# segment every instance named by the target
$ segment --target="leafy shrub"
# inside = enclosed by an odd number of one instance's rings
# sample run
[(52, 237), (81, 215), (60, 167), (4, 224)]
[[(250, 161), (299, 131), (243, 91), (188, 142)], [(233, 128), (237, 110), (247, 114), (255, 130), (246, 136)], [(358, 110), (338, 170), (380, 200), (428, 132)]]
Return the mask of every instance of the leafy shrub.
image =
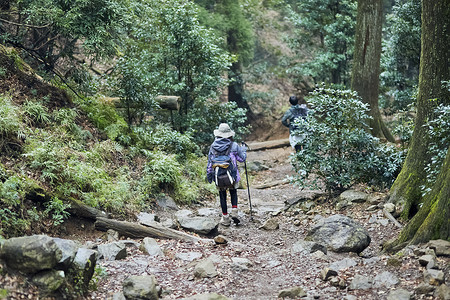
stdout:
[(143, 148), (162, 151), (175, 154), (184, 157), (191, 153), (197, 152), (198, 147), (193, 141), (192, 136), (190, 132), (183, 134), (176, 131), (167, 126), (161, 125), (157, 125), (155, 129), (151, 130), (147, 130), (142, 127), (138, 127), (134, 128), (134, 131), (140, 140)]
[(51, 218), (53, 222), (53, 226), (56, 226), (64, 222), (64, 219), (68, 218), (69, 214), (66, 210), (71, 207), (69, 206), (71, 205), (65, 204), (57, 197), (53, 197), (50, 201), (45, 204), (46, 208), (44, 212), (47, 215), (51, 216)]
[(64, 163), (73, 151), (71, 149), (67, 144), (71, 140), (63, 131), (58, 134), (36, 129), (34, 136), (29, 138), (25, 144), (24, 155), (27, 159), (31, 168), (37, 169), (41, 171), (41, 180), (46, 181), (52, 184), (56, 181), (60, 180), (65, 167)]
[(0, 176), (0, 235), (4, 235), (8, 237), (23, 235), (29, 229), (32, 220), (28, 218), (26, 213), (24, 213), (23, 203), (24, 197), (30, 184), (27, 179), (14, 175), (8, 177), (5, 172), (4, 176)]
[(188, 119), (188, 127), (193, 131), (192, 135), (195, 142), (203, 147), (202, 151), (207, 151), (206, 146), (210, 145), (214, 139), (213, 132), (217, 128), (219, 124), (224, 122), (229, 124), (232, 129), (236, 132), (235, 140), (239, 140), (243, 135), (249, 132), (249, 126), (245, 126), (246, 118), (246, 109), (238, 108), (236, 102), (230, 102), (219, 104), (217, 103), (205, 102), (200, 105), (195, 105), (193, 109), (190, 111)]
[(9, 139), (18, 138), (24, 139), (26, 134), (25, 127), (23, 123), (23, 119), (19, 107), (15, 106), (9, 98), (4, 96), (0, 96), (0, 146)]
[(393, 128), (392, 133), (399, 138), (404, 148), (405, 147), (406, 147), (411, 139), (414, 129), (414, 120), (411, 114), (407, 113), (398, 113), (397, 116), (397, 121), (395, 121), (390, 125), (394, 127)]
[(84, 140), (92, 136), (90, 132), (86, 130), (84, 130), (76, 124), (76, 120), (78, 116), (78, 113), (76, 109), (64, 108), (59, 109), (53, 112), (53, 116), (57, 124), (68, 133), (71, 133), (73, 138), (80, 140)]
[(153, 151), (148, 154), (149, 161), (144, 169), (144, 175), (140, 182), (141, 193), (153, 195), (162, 192), (172, 195), (175, 200), (180, 203), (192, 203), (198, 201), (203, 194), (210, 191), (206, 185), (205, 179), (206, 177), (206, 162), (204, 158), (198, 158), (193, 155), (188, 156), (182, 161), (177, 160), (176, 156), (172, 154), (167, 154), (160, 151)]
[[(381, 145), (378, 139), (372, 137), (368, 131), (367, 120), (368, 105), (361, 102), (354, 91), (328, 89), (322, 87), (315, 90), (308, 99), (313, 108), (305, 121), (301, 118), (297, 120), (300, 130), (296, 133), (305, 135), (302, 149), (291, 160), (297, 175), (294, 181), (302, 187), (310, 185), (317, 186), (320, 179), (324, 183), (327, 191), (331, 192), (344, 189), (357, 182), (363, 182), (380, 186), (391, 185), (402, 162), (401, 156), (391, 147)], [(311, 177), (315, 177), (311, 182), (307, 182)]]
[(428, 149), (432, 156), (431, 162), (424, 168), (427, 175), (427, 183), (422, 188), (424, 194), (428, 193), (431, 189), (433, 183), (435, 182), (448, 150), (450, 146), (450, 106), (446, 106), (441, 104), (433, 111), (436, 117), (424, 125), (428, 130), (431, 140), (430, 145)]
[(93, 144), (91, 151), (86, 153), (87, 159), (94, 164), (97, 165), (105, 163), (107, 161), (113, 161), (115, 157), (122, 157), (124, 154), (124, 147), (118, 143), (111, 140), (106, 140)]
[(0, 202), (0, 216), (1, 214), (0, 223), (0, 235), (7, 237), (5, 238), (23, 235), (24, 232), (29, 228), (30, 224), (29, 220), (24, 219), (16, 212), (10, 208), (2, 207)]
[(89, 119), (96, 127), (105, 132), (109, 139), (116, 141), (124, 141), (124, 137), (129, 135), (129, 129), (127, 124), (123, 118), (119, 114), (112, 103), (108, 103), (105, 99), (102, 100), (101, 98), (91, 97), (92, 98), (81, 99), (77, 99), (77, 103), (78, 103), (82, 110), (86, 112)]
[(3, 182), (0, 181), (0, 198), (3, 203), (8, 206), (16, 206), (20, 204), (23, 198), (25, 192), (22, 179), (16, 176), (11, 176)]
[(151, 178), (148, 182), (151, 183), (151, 188), (158, 188), (168, 190), (174, 190), (178, 186), (181, 175), (181, 165), (176, 159), (175, 155), (166, 153), (159, 151), (152, 151), (149, 156), (149, 161), (145, 168), (144, 173)]

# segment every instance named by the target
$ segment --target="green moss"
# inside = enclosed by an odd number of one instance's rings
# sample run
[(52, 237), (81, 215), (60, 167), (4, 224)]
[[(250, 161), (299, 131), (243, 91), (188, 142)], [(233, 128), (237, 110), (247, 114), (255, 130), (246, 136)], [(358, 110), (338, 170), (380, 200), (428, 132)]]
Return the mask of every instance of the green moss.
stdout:
[(400, 258), (394, 257), (390, 257), (389, 259), (388, 257), (387, 264), (389, 266), (396, 267), (400, 267), (402, 264), (402, 260)]
[(8, 290), (4, 289), (0, 289), (0, 299), (6, 299), (8, 295)]

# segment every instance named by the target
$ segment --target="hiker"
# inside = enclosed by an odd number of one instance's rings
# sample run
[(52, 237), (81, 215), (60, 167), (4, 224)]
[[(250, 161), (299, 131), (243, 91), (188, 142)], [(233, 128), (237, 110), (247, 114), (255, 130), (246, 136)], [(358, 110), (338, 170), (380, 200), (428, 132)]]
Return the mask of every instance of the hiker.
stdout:
[(305, 118), (308, 114), (308, 107), (304, 104), (298, 105), (298, 98), (295, 96), (290, 96), (289, 100), (291, 107), (287, 110), (283, 116), (281, 121), (283, 125), (289, 128), (290, 135), (289, 138), (290, 144), (295, 151), (298, 152), (303, 149), (302, 148), (301, 142), (305, 139), (305, 135), (295, 132), (297, 128), (294, 124), (294, 120), (299, 117)]
[[(237, 189), (239, 185), (240, 176), (237, 166), (237, 161), (242, 162), (246, 161), (246, 154), (247, 148), (244, 146), (240, 146), (235, 142), (233, 140), (235, 133), (226, 123), (221, 123), (218, 128), (214, 132), (215, 139), (211, 146), (208, 154), (207, 177), (209, 183), (215, 181), (217, 188), (218, 186), (222, 217), (220, 223), (225, 226), (230, 226), (232, 218), (236, 225), (240, 222), (238, 215), (238, 202)], [(217, 175), (218, 171), (216, 168), (216, 158), (220, 156), (221, 158), (225, 156), (229, 158), (231, 162), (231, 174), (227, 175), (233, 177), (232, 184), (228, 183), (224, 187)], [(227, 209), (226, 193), (229, 189), (231, 199), (231, 220)]]

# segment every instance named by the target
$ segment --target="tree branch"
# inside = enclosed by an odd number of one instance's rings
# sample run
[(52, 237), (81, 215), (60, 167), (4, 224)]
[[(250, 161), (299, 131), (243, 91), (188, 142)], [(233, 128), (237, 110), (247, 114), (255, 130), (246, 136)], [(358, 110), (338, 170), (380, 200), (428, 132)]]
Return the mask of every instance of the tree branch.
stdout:
[(0, 18), (0, 21), (13, 25), (26, 27), (31, 28), (37, 29), (41, 29), (50, 27), (51, 24), (44, 25), (40, 26), (36, 25), (32, 25), (20, 23), (18, 23), (11, 21)]

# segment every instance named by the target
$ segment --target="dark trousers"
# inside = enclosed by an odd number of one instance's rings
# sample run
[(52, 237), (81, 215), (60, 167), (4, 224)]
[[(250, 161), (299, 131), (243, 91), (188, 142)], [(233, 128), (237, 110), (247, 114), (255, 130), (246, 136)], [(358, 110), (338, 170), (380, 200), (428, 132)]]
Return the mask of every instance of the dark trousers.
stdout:
[[(220, 205), (221, 205), (222, 212), (225, 216), (227, 213), (227, 209), (226, 194), (227, 190), (219, 190)], [(237, 196), (237, 190), (235, 189), (229, 189), (231, 199), (231, 203), (233, 208), (237, 208), (238, 197)]]

